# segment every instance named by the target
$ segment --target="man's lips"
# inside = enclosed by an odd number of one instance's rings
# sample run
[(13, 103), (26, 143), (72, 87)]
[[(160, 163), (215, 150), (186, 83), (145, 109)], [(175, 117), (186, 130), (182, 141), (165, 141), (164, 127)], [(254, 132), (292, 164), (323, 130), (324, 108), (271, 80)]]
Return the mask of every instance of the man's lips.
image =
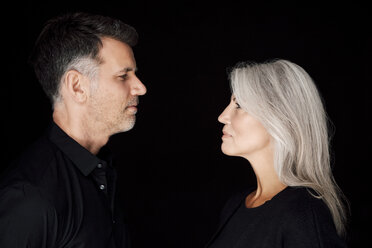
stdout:
[(138, 104), (134, 104), (127, 106), (126, 109), (127, 110), (135, 114), (138, 110), (137, 105)]
[(137, 107), (137, 106), (139, 103), (139, 99), (138, 98), (134, 98), (132, 99), (127, 103), (127, 107), (125, 108)]
[(137, 108), (138, 103), (139, 105), (139, 100), (138, 98), (134, 98), (129, 101), (127, 106), (126, 109), (129, 108)]

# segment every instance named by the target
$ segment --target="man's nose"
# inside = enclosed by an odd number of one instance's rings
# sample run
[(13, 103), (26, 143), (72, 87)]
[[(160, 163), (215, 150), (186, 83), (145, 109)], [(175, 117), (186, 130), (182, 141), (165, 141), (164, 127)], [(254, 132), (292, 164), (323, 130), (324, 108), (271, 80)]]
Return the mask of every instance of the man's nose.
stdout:
[(138, 77), (137, 76), (135, 82), (134, 82), (131, 90), (131, 94), (134, 95), (145, 95), (147, 91), (147, 89), (143, 83), (142, 83)]

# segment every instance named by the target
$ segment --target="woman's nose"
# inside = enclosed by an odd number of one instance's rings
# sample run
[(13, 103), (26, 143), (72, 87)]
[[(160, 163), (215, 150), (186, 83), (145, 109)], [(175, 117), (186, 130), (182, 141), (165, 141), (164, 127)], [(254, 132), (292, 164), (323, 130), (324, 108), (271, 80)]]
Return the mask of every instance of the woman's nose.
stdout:
[(228, 108), (224, 108), (226, 109), (219, 115), (218, 120), (220, 122), (224, 124), (228, 124), (229, 123)]

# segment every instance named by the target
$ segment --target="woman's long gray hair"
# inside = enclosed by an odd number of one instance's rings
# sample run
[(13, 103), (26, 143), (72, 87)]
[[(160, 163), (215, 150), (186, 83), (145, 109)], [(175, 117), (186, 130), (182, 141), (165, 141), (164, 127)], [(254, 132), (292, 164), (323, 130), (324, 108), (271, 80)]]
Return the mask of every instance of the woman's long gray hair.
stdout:
[(261, 122), (272, 137), (275, 148), (274, 163), (275, 169), (282, 183), (289, 186), (303, 186), (313, 189), (316, 193), (313, 197), (322, 198), (330, 210), (338, 233), (341, 237), (345, 232), (346, 214), (344, 202), (345, 198), (334, 179), (330, 165), (329, 142), (327, 123), (327, 116), (320, 96), (316, 86), (310, 76), (299, 66), (287, 60), (274, 60), (263, 63), (241, 63), (234, 67), (230, 74), (232, 92), (241, 107)]

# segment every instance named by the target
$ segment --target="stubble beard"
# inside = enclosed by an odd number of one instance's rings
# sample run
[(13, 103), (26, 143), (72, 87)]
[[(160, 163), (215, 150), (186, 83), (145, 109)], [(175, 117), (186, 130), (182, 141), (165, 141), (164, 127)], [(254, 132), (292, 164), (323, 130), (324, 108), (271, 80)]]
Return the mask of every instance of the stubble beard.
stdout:
[[(88, 114), (91, 118), (93, 126), (95, 126), (95, 132), (99, 134), (104, 134), (110, 136), (119, 133), (126, 132), (130, 130), (134, 127), (136, 120), (135, 114), (129, 113), (125, 107), (123, 110), (115, 111), (114, 113), (112, 108), (102, 108), (102, 104), (98, 101), (94, 101), (92, 105)], [(129, 102), (128, 106), (133, 103)]]
[(113, 135), (119, 133), (126, 132), (130, 130), (134, 127), (136, 121), (136, 117), (135, 114), (130, 114), (126, 112), (126, 110), (121, 111), (123, 112), (117, 113), (117, 114), (116, 118), (110, 120), (109, 117), (105, 120), (104, 121), (103, 125), (105, 126), (105, 130), (109, 135)]
[(134, 127), (136, 121), (136, 117), (135, 113), (128, 113), (127, 111), (127, 107), (133, 105), (138, 105), (139, 101), (138, 97), (134, 97), (129, 101), (123, 111), (122, 115), (122, 119), (117, 122), (119, 123), (123, 123), (121, 128), (120, 128), (118, 132), (126, 132), (130, 130)]
[[(127, 132), (128, 131), (132, 129), (133, 129), (134, 126), (136, 121), (136, 117), (135, 114), (131, 114), (123, 113), (123, 115), (122, 119), (119, 123), (121, 124), (117, 131), (115, 133)], [(125, 110), (124, 111), (125, 113)]]

